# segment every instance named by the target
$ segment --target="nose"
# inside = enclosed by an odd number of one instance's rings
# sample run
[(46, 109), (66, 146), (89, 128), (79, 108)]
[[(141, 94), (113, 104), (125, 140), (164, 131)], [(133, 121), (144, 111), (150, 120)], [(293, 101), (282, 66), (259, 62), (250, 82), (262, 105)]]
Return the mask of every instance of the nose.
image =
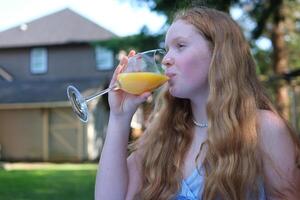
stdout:
[(163, 59), (162, 62), (162, 64), (168, 68), (172, 66), (173, 64), (174, 66), (174, 59), (172, 58), (167, 54), (166, 54)]

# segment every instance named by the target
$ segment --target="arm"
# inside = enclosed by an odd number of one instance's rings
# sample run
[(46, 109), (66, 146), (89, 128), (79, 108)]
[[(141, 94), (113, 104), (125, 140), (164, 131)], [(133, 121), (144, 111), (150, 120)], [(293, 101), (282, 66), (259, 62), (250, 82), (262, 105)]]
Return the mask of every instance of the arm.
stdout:
[[(128, 184), (132, 182), (129, 177), (127, 162), (127, 147), (130, 129), (130, 123), (133, 115), (139, 105), (146, 100), (150, 93), (145, 93), (139, 96), (131, 95), (120, 90), (109, 92), (110, 115), (106, 137), (101, 155), (96, 179), (95, 194), (95, 199), (100, 200), (104, 199), (111, 200), (121, 200), (125, 199), (129, 187)], [(117, 76), (127, 64), (127, 57), (121, 60), (121, 61), (112, 78), (111, 85), (115, 84)], [(129, 56), (135, 54), (131, 52)]]
[(127, 147), (129, 132), (130, 121), (130, 117), (119, 118), (115, 116), (110, 115), (106, 139), (102, 150), (96, 180), (95, 195), (95, 199), (99, 200), (106, 199), (113, 199), (120, 200), (125, 198), (127, 191), (128, 178), (126, 158), (127, 158)]
[[(283, 199), (294, 200), (299, 199), (300, 195), (300, 169), (297, 168), (295, 161), (296, 152), (295, 149), (295, 143), (293, 142), (286, 126), (282, 119), (275, 114), (269, 111), (261, 111), (260, 113), (261, 131), (259, 136), (261, 149), (263, 152), (263, 163), (264, 167), (263, 170), (266, 182), (265, 186), (266, 188), (267, 198), (271, 200), (276, 200)], [(279, 191), (280, 193), (275, 192)]]

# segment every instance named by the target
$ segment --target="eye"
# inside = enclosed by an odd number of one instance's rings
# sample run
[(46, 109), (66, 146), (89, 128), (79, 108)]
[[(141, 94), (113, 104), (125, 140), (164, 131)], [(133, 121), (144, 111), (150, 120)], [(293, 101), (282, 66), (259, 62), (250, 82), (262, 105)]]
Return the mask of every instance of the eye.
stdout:
[(185, 47), (186, 45), (183, 43), (177, 43), (176, 46), (178, 49), (181, 49)]

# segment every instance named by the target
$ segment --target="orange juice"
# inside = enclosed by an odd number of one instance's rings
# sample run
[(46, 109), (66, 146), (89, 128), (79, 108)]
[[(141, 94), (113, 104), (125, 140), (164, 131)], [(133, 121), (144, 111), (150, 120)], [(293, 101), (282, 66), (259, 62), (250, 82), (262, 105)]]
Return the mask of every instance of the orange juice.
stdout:
[(119, 74), (117, 78), (118, 80), (119, 88), (126, 92), (137, 95), (141, 94), (144, 92), (153, 90), (165, 83), (168, 79), (168, 77), (164, 75), (155, 73), (147, 72), (132, 72), (130, 73), (123, 73)]

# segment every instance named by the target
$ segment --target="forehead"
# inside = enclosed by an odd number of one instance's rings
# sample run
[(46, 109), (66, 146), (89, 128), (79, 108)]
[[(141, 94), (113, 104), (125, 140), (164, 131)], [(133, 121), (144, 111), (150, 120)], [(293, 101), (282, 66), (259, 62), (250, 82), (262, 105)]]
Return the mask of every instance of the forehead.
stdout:
[(173, 22), (169, 28), (167, 32), (165, 40), (166, 44), (167, 44), (173, 41), (172, 40), (180, 38), (192, 39), (193, 37), (200, 36), (199, 32), (196, 28), (196, 27), (186, 21), (182, 20), (178, 20), (174, 22)]

